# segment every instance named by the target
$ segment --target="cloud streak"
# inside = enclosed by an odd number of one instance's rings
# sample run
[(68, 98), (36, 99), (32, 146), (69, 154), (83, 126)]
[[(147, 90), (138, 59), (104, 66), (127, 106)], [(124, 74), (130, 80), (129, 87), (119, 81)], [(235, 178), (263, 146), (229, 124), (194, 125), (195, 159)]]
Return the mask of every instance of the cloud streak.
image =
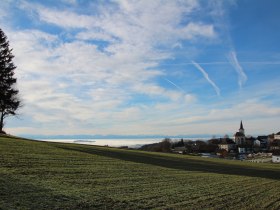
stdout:
[(192, 61), (192, 64), (202, 73), (204, 77), (210, 84), (214, 89), (217, 95), (220, 96), (220, 90), (218, 86), (211, 80), (208, 74), (199, 64), (194, 61)]
[[(280, 62), (274, 61), (246, 61), (240, 62), (238, 61), (239, 64), (245, 64), (262, 65), (280, 65)], [(226, 65), (230, 62), (226, 61), (214, 61), (212, 62), (197, 62), (197, 64), (202, 65)], [(193, 65), (193, 63), (191, 62), (181, 62), (179, 63), (165, 64), (165, 66), (175, 66), (182, 65), (180, 66), (187, 65)]]
[(228, 57), (229, 61), (234, 68), (238, 75), (238, 82), (240, 89), (244, 85), (247, 80), (247, 76), (244, 71), (239, 62), (236, 55), (235, 51), (232, 51), (230, 52)]
[(219, 1), (213, 0), (215, 1), (211, 1), (212, 7), (213, 9), (212, 14), (213, 18), (217, 21), (216, 27), (217, 25), (220, 31), (221, 30), (223, 35), (223, 39), (222, 39), (225, 44), (228, 45), (229, 53), (227, 57), (230, 63), (238, 74), (238, 84), (240, 89), (244, 85), (247, 80), (247, 76), (244, 71), (239, 62), (236, 55), (234, 43), (231, 36), (230, 29), (230, 22), (229, 15), (227, 7), (235, 4), (237, 2), (233, 1)]
[[(143, 116), (149, 116), (149, 121), (159, 117), (161, 113), (154, 115), (158, 107), (165, 107), (165, 112), (172, 116), (174, 110), (179, 110), (183, 107), (190, 106), (196, 99), (193, 94), (185, 94), (183, 90), (170, 80), (165, 80), (177, 88), (158, 84), (156, 79), (166, 73), (159, 67), (161, 62), (174, 56), (173, 52), (169, 50), (174, 43), (187, 42), (198, 39), (212, 39), (215, 35), (213, 25), (192, 19), (182, 23), (185, 15), (190, 14), (199, 6), (196, 1), (168, 1), (139, 2), (121, 1), (102, 3), (95, 5), (89, 3), (88, 8), (82, 7), (78, 9), (68, 6), (76, 3), (78, 8), (79, 2), (68, 0), (67, 7), (51, 7), (40, 3), (32, 4), (24, 1), (18, 6), (23, 15), (27, 15), (30, 19), (30, 29), (18, 30), (10, 29), (7, 33), (16, 54), (15, 60), (19, 69), (18, 76), (21, 93), (27, 105), (22, 109), (32, 128), (36, 123), (40, 127), (47, 127), (54, 132), (76, 132), (81, 128), (86, 130), (85, 132), (108, 133), (123, 132), (127, 129), (113, 129), (117, 124), (124, 126), (128, 122), (134, 122), (136, 127), (141, 121)], [(56, 33), (51, 33), (45, 25), (54, 26)], [(63, 124), (67, 125), (67, 129), (63, 130), (55, 128), (61, 128)], [(145, 133), (139, 126), (137, 133)]]
[[(230, 37), (231, 30), (222, 27), (230, 27), (231, 21), (224, 21), (228, 13), (226, 7), (230, 4), (215, 0), (205, 6), (200, 0), (175, 0), (171, 1), (159, 0), (148, 1), (126, 0), (98, 1), (94, 2), (74, 0), (43, 1), (9, 0), (0, 2), (0, 25), (7, 34), (14, 54), (17, 68), (18, 87), (25, 105), (22, 109), (22, 121), (12, 120), (7, 123), (7, 127), (13, 133), (69, 134), (166, 134), (201, 133), (205, 127), (211, 134), (219, 126), (206, 123), (214, 119), (218, 121), (233, 119), (236, 115), (240, 119), (239, 113), (249, 108), (237, 106), (248, 99), (270, 97), (271, 101), (279, 100), (278, 70), (279, 54), (268, 57), (262, 56), (262, 60), (246, 55), (247, 61), (239, 62)], [(273, 114), (258, 115), (263, 107), (255, 107), (250, 115), (240, 115), (248, 118), (254, 116), (261, 118), (266, 115), (280, 118), (276, 102)], [(258, 65), (270, 65), (266, 71), (272, 71), (274, 84), (267, 73), (268, 86), (261, 77), (266, 74)], [(241, 91), (236, 91), (246, 83), (247, 76), (242, 68), (250, 67), (250, 71), (246, 72), (253, 81)], [(201, 79), (204, 84), (209, 91), (200, 91)], [(250, 107), (262, 101), (251, 102)], [(215, 12), (213, 20), (211, 11)], [(241, 50), (240, 46), (235, 46)]]
[(165, 78), (165, 80), (174, 86), (179, 90), (183, 92), (184, 92), (184, 90), (173, 82), (168, 79)]

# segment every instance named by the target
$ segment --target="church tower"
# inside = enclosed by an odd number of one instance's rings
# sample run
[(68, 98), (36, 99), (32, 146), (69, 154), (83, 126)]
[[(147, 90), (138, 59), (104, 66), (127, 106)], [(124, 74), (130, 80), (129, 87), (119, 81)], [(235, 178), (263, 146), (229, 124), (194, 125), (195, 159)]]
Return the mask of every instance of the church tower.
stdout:
[(234, 138), (235, 143), (238, 145), (244, 145), (246, 140), (245, 133), (245, 128), (244, 130), (242, 119), (241, 121), (239, 131), (235, 133)]

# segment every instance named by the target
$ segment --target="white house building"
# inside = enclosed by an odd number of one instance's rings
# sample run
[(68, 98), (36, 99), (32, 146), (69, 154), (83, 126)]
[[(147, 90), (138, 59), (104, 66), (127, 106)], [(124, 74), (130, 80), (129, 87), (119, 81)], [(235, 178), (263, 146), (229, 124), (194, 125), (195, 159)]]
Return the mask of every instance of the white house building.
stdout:
[(225, 151), (230, 152), (236, 148), (236, 145), (232, 139), (226, 138), (224, 139), (222, 139), (220, 143), (218, 145), (219, 149), (222, 150), (227, 150)]
[(274, 135), (274, 140), (280, 140), (280, 132), (279, 132), (275, 134)]
[(273, 155), (272, 158), (272, 162), (275, 163), (280, 163), (280, 155)]

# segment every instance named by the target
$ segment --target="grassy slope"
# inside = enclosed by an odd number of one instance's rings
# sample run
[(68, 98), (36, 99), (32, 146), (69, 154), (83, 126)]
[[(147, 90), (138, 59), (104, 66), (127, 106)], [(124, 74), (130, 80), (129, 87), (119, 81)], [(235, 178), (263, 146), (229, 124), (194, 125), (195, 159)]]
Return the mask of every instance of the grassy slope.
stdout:
[(0, 209), (141, 209), (268, 209), (280, 209), (280, 165), (272, 164), (260, 164), (221, 160), (169, 154), (149, 153), (145, 152), (124, 150), (93, 146), (53, 143), (30, 141), (19, 139), (0, 137)]

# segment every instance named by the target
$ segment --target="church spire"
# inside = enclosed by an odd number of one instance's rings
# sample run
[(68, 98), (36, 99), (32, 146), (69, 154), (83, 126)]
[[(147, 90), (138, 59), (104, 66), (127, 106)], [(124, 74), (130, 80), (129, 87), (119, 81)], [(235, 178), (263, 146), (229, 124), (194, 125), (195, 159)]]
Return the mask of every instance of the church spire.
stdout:
[(242, 120), (241, 120), (239, 132), (243, 134), (244, 134), (244, 129), (243, 125)]
[(240, 129), (244, 130), (242, 121), (241, 119), (240, 128)]

